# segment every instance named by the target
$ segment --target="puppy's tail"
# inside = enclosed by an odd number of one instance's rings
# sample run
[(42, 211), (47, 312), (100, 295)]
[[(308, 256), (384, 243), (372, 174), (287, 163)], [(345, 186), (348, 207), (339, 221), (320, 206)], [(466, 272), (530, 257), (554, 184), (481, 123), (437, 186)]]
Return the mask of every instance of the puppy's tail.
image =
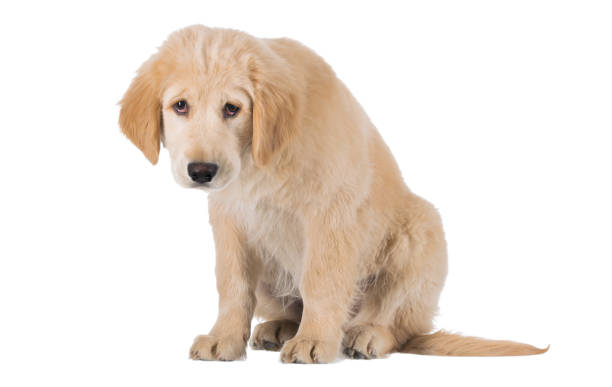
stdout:
[(547, 352), (550, 346), (542, 349), (526, 344), (510, 341), (491, 340), (474, 337), (464, 336), (443, 331), (440, 331), (430, 334), (416, 336), (410, 339), (399, 352), (428, 355), (447, 356), (519, 356), (541, 354)]

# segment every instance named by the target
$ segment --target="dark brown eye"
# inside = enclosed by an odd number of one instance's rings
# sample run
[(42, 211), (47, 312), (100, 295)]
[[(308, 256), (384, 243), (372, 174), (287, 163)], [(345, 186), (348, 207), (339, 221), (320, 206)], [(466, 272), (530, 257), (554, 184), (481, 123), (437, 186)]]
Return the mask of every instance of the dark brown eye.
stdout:
[(224, 107), (223, 112), (224, 118), (230, 118), (235, 116), (239, 112), (240, 108), (237, 106), (230, 103), (226, 103)]
[(173, 105), (173, 108), (177, 114), (182, 115), (184, 115), (188, 113), (188, 105), (186, 101), (182, 100), (180, 100)]

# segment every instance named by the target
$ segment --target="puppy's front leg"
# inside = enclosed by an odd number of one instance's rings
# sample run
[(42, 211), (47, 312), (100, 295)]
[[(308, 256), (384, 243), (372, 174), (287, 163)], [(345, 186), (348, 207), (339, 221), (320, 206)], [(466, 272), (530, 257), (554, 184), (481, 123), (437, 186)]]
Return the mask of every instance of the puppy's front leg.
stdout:
[(216, 277), (219, 296), (219, 313), (216, 323), (208, 335), (201, 335), (196, 338), (190, 350), (190, 358), (198, 360), (234, 360), (242, 358), (246, 355), (245, 347), (250, 335), (250, 325), (255, 305), (256, 263), (249, 258), (243, 231), (232, 216), (211, 205), (209, 210), (216, 248)]
[(296, 336), (285, 343), (281, 351), (281, 361), (288, 363), (326, 363), (334, 361), (338, 355), (343, 332), (341, 327), (346, 321), (353, 293), (357, 271), (355, 237), (345, 229), (340, 229), (327, 219), (312, 223), (306, 231), (306, 253), (303, 273), (300, 285), (300, 290), (304, 307), (301, 322)]

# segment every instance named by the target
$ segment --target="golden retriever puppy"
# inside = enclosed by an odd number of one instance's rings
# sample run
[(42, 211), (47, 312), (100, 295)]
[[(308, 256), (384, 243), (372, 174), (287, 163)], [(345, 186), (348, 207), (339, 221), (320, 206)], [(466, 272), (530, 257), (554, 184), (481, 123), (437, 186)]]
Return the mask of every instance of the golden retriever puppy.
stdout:
[[(407, 189), (392, 155), (360, 105), (321, 57), (301, 44), (290, 39), (259, 39), (239, 31), (193, 26), (175, 32), (141, 68), (122, 99), (119, 123), (123, 132), (154, 165), (158, 159), (161, 142), (169, 151), (174, 179), (183, 187), (198, 188), (208, 193), (210, 219), (216, 247), (216, 273), (219, 296), (219, 317), (209, 334), (197, 337), (191, 348), (190, 358), (205, 360), (232, 360), (244, 357), (248, 339), (254, 349), (280, 350), (282, 362), (325, 363), (334, 361), (340, 354), (359, 359), (380, 357), (395, 351), (450, 355), (524, 355), (544, 352), (530, 345), (470, 338), (441, 332), (430, 334), (447, 271), (447, 252), (441, 220), (435, 207)], [(255, 314), (265, 320), (251, 333), (251, 320)]]

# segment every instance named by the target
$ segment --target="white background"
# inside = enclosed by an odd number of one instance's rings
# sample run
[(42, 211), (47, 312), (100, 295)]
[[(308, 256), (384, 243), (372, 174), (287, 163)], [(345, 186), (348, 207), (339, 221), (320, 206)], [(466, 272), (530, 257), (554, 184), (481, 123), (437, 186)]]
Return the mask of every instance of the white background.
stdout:
[[(336, 2), (150, 1), (106, 3), (5, 2), (0, 13), (0, 177), (0, 384), (4, 386), (162, 386), (263, 384), (287, 386), (338, 383), (345, 385), (549, 385), (562, 382), (601, 385), (609, 383), (610, 323), (611, 197), (612, 18), (609, 3), (589, 1)], [(278, 353), (249, 351), (247, 360), (228, 363), (196, 362), (186, 359), (193, 338), (212, 327), (217, 309), (214, 279), (214, 251), (203, 192), (180, 189), (171, 178), (166, 151), (154, 168), (118, 130), (118, 102), (138, 67), (173, 30), (195, 23), (236, 28), (261, 37), (290, 37), (301, 41), (323, 55), (358, 98), (390, 146), (410, 188), (435, 203), (443, 216), (449, 244), (450, 272), (442, 297), (437, 327), (479, 336), (518, 340), (552, 348), (546, 355), (520, 358), (445, 358), (395, 354), (385, 360), (363, 361), (346, 360), (325, 366), (282, 365)]]

